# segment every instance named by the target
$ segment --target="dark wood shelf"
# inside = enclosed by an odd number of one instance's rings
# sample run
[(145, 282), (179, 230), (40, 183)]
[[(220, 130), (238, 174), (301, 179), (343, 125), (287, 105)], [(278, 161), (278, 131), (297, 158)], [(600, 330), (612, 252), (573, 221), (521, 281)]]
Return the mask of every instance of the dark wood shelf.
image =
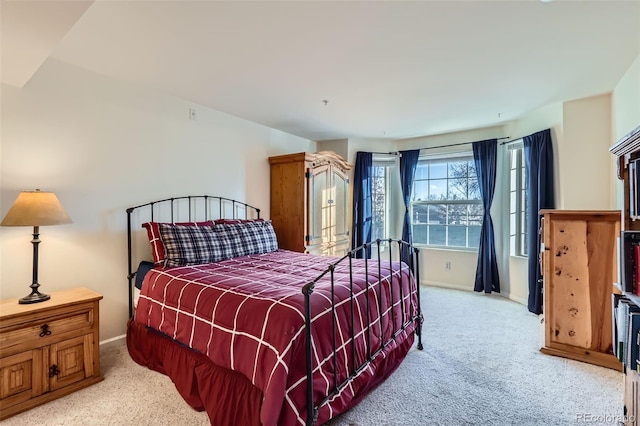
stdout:
[[(640, 126), (638, 126), (610, 148), (610, 152), (617, 157), (617, 177), (623, 181), (623, 191), (624, 207), (621, 219), (623, 225), (622, 229), (626, 231), (640, 231), (640, 217), (638, 213), (640, 209), (637, 192), (640, 185), (637, 172), (633, 172), (640, 164)], [(640, 403), (637, 396), (640, 389), (640, 374), (626, 367), (624, 382), (624, 398), (625, 426), (638, 426), (637, 420), (640, 415)], [(629, 292), (621, 291), (626, 298), (636, 305), (640, 306), (640, 296)], [(622, 262), (629, 262), (629, 257), (621, 256)], [(616, 282), (616, 286), (620, 291), (622, 286)], [(624, 272), (624, 265), (621, 265), (621, 272)], [(618, 277), (619, 281), (624, 278)]]

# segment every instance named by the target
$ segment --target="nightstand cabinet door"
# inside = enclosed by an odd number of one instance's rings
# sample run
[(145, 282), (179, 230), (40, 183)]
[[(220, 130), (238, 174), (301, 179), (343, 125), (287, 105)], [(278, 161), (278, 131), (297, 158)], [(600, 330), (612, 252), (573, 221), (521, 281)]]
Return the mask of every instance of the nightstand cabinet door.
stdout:
[(46, 391), (48, 380), (44, 380), (42, 372), (46, 362), (43, 358), (43, 351), (39, 349), (29, 351), (6, 357), (0, 359), (0, 400), (3, 406), (11, 406), (29, 400), (33, 397), (41, 394)]
[(50, 350), (50, 360), (49, 369), (50, 385), (52, 391), (57, 389), (85, 379), (87, 377), (93, 376), (93, 357), (92, 334), (88, 334), (51, 345)]

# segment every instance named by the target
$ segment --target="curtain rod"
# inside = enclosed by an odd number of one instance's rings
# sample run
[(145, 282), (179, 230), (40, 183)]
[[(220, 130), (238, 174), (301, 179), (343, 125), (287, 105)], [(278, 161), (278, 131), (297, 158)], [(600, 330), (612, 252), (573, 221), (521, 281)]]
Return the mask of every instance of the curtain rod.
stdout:
[[(443, 145), (420, 148), (418, 149), (422, 150), (433, 149), (450, 147), (455, 146), (457, 146), (471, 144), (476, 143), (474, 142), (461, 142), (463, 143), (458, 143)], [(509, 139), (509, 137), (498, 137), (500, 138), (495, 138), (496, 140)]]
[[(443, 145), (418, 148), (416, 149), (423, 150), (442, 148), (457, 146), (471, 144), (475, 142), (461, 142), (463, 143), (458, 143)], [(371, 152), (372, 154), (389, 155), (399, 155), (401, 151), (395, 151), (391, 152)], [(510, 139), (510, 137), (497, 137), (496, 140)], [(510, 141), (506, 141), (499, 144), (502, 145), (516, 141), (512, 140)]]
[[(518, 137), (520, 138), (516, 138), (502, 142), (499, 144), (502, 145), (508, 144), (519, 141), (523, 139), (523, 137)], [(509, 138), (504, 138), (507, 139)]]

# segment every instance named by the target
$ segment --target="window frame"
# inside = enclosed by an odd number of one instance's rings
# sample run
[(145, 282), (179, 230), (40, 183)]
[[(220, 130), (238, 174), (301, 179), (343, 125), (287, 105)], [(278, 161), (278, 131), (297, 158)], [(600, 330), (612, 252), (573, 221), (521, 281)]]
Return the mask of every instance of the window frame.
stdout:
[(509, 248), (511, 256), (524, 258), (528, 257), (528, 209), (526, 193), (527, 188), (526, 165), (523, 140), (521, 139), (512, 142), (508, 145), (509, 159), (509, 173), (508, 192), (509, 214), (508, 218), (509, 230)]
[[(383, 247), (387, 245), (387, 240), (391, 234), (391, 227), (392, 213), (390, 209), (391, 205), (391, 181), (391, 174), (397, 164), (396, 157), (387, 155), (373, 154), (372, 163), (372, 168), (381, 167), (385, 168), (384, 177), (384, 223), (383, 228), (384, 228), (381, 245)], [(374, 220), (375, 220), (375, 183), (372, 181), (372, 241), (376, 241), (377, 237), (374, 232), (376, 228)], [(376, 178), (375, 170), (372, 170), (372, 179)]]
[[(471, 227), (477, 227), (480, 231), (482, 220), (483, 210), (481, 197), (478, 193), (478, 198), (452, 199), (416, 200), (416, 183), (421, 181), (446, 180), (447, 194), (449, 190), (449, 180), (456, 177), (449, 176), (449, 163), (460, 161), (464, 161), (469, 164), (474, 162), (472, 151), (463, 151), (454, 153), (430, 155), (420, 155), (417, 168), (424, 164), (445, 163), (447, 170), (445, 178), (432, 178), (429, 176), (425, 179), (414, 178), (413, 187), (413, 192), (411, 196), (410, 212), (413, 240), (415, 245), (421, 247), (435, 249), (442, 249), (460, 251), (477, 251), (479, 246), (469, 246), (469, 241), (471, 237), (469, 231)], [(415, 206), (426, 206), (428, 211), (429, 206), (446, 204), (447, 208), (444, 226), (445, 232), (445, 244), (429, 244), (430, 231), (429, 222), (427, 225), (426, 243), (422, 242), (416, 243), (415, 238), (414, 226)], [(449, 206), (456, 206), (454, 205), (479, 206), (481, 210), (472, 215), (468, 209), (466, 214), (467, 220), (467, 224), (463, 225), (450, 224), (450, 213)], [(465, 227), (465, 246), (448, 245), (450, 227)], [(480, 217), (480, 225), (470, 225), (468, 221), (470, 217)], [(466, 184), (467, 182), (467, 198), (469, 195), (469, 183), (470, 177), (467, 168)], [(477, 173), (474, 178), (477, 182)]]

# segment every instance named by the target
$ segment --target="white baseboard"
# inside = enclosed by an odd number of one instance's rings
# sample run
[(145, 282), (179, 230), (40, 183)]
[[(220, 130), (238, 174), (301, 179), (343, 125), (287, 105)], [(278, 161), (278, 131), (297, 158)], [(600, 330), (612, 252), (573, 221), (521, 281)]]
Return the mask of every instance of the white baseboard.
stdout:
[(437, 287), (446, 288), (465, 291), (473, 291), (473, 287), (469, 287), (461, 285), (455, 284), (438, 282), (434, 281), (426, 280), (421, 280), (420, 284), (423, 286), (430, 286)]
[[(425, 280), (421, 280), (421, 285), (426, 286), (430, 286), (472, 292), (474, 287), (470, 287), (457, 284), (445, 283), (433, 281)], [(506, 298), (520, 304), (527, 306), (528, 302), (527, 299), (509, 294), (510, 293), (491, 293), (505, 298)]]
[(528, 300), (525, 298), (524, 298), (517, 296), (512, 295), (509, 293), (505, 293), (503, 296), (511, 300), (523, 305), (527, 306), (528, 304)]
[(123, 344), (125, 340), (126, 336), (126, 334), (124, 334), (108, 339), (99, 342), (101, 350), (102, 349), (106, 349), (114, 346), (118, 346)]

